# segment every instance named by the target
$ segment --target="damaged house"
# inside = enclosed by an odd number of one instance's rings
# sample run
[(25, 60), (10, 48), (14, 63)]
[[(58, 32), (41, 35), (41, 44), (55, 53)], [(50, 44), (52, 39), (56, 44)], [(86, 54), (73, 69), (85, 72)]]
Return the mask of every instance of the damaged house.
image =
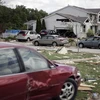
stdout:
[[(43, 18), (45, 21), (47, 31), (48, 30), (54, 30), (60, 34), (60, 35), (65, 36), (65, 37), (70, 36), (71, 33), (68, 31), (71, 30), (79, 37), (86, 37), (86, 31), (87, 33), (88, 29), (92, 29), (95, 34), (99, 29), (100, 31), (100, 9), (87, 9), (74, 6), (72, 6), (68, 5), (68, 6), (63, 8), (51, 13), (47, 16), (44, 18)], [(27, 28), (31, 27), (34, 32), (36, 29), (36, 21), (32, 20), (33, 21), (26, 22), (27, 26)]]

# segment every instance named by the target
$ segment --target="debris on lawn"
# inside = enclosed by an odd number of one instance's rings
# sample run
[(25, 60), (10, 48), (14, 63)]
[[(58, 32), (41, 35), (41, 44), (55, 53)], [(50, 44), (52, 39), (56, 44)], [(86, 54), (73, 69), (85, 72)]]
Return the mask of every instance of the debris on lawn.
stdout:
[(70, 57), (68, 56), (63, 56), (63, 58), (68, 59)]
[(94, 78), (93, 74), (92, 76), (90, 75), (86, 75), (85, 79), (83, 80), (90, 83), (92, 82), (96, 82), (97, 81), (96, 78)]
[(59, 58), (60, 58), (62, 57), (56, 56), (54, 57)]
[(93, 88), (96, 87), (92, 85), (88, 85), (84, 83), (81, 83), (80, 86), (89, 87)]
[(65, 47), (61, 47), (63, 48), (57, 50), (56, 52), (59, 54), (64, 54), (68, 53), (67, 49)]
[(96, 85), (99, 83), (95, 82), (92, 84)]
[(75, 64), (74, 61), (68, 60), (54, 60), (54, 61), (65, 64)]
[(88, 79), (88, 81), (89, 83), (97, 81), (94, 79)]
[(77, 89), (83, 91), (90, 91), (93, 90), (89, 87), (85, 87), (81, 86)]
[(48, 52), (49, 55), (52, 55), (54, 53), (52, 52)]
[(92, 90), (92, 88), (96, 87), (92, 85), (88, 85), (84, 83), (81, 83), (78, 89), (79, 90), (81, 90), (86, 91), (84, 90), (88, 91)]
[(100, 100), (100, 94), (98, 93), (93, 93), (92, 96), (92, 100)]

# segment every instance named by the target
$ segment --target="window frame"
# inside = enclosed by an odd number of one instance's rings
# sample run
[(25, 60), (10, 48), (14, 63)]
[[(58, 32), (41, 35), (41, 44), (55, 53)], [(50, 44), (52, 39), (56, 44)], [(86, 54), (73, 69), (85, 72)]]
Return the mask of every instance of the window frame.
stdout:
[(18, 65), (18, 66), (20, 70), (20, 72), (16, 73), (7, 74), (3, 75), (0, 75), (0, 77), (9, 76), (21, 74), (23, 72), (23, 68), (19, 58), (16, 51), (16, 48), (12, 47), (6, 47), (8, 48), (4, 47), (6, 48), (0, 48), (0, 50), (12, 50), (16, 58)]
[[(19, 54), (18, 54), (20, 57), (20, 59), (23, 65), (25, 70), (23, 71), (26, 72), (36, 72), (40, 71), (49, 70), (56, 67), (55, 66), (54, 64), (53, 64), (49, 61), (43, 56), (36, 51), (30, 48), (29, 48), (20, 47), (16, 49)], [(32, 70), (27, 71), (25, 67), (25, 65), (20, 53), (18, 49), (26, 49), (31, 51), (35, 51), (36, 54), (40, 56), (44, 59), (46, 60), (48, 67), (49, 68), (43, 68), (35, 70), (34, 69)], [(50, 67), (53, 66), (55, 67)]]

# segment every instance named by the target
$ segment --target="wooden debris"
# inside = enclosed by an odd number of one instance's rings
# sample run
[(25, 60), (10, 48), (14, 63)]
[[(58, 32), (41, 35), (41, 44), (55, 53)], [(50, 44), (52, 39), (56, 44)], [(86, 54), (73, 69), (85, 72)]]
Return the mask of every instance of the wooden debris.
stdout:
[(96, 87), (92, 85), (88, 85), (84, 83), (81, 83), (78, 89), (79, 90), (88, 91), (92, 90), (92, 88)]
[(77, 89), (79, 90), (83, 91), (81, 90), (85, 91), (89, 91), (93, 90), (89, 87), (81, 87), (81, 86)]
[(95, 88), (94, 87), (96, 86), (90, 85), (88, 85), (84, 83), (81, 83), (80, 86), (87, 87)]

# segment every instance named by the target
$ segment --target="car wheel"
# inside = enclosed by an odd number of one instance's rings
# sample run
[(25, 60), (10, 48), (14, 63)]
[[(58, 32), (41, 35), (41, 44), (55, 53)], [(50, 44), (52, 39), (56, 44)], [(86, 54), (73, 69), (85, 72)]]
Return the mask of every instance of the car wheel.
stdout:
[(53, 41), (52, 46), (57, 46), (57, 44), (58, 43), (54, 42)]
[(40, 39), (39, 35), (37, 38), (38, 39)]
[(84, 46), (83, 43), (80, 43), (78, 46), (81, 48), (85, 47)]
[(28, 43), (30, 40), (30, 38), (27, 38)]
[(37, 41), (35, 41), (34, 44), (35, 46), (39, 46), (39, 42)]
[(62, 90), (61, 88), (61, 92), (59, 96), (60, 100), (74, 100), (76, 96), (77, 92), (77, 85), (74, 79), (69, 78), (63, 85)]
[(99, 50), (100, 48), (100, 43), (98, 46)]

